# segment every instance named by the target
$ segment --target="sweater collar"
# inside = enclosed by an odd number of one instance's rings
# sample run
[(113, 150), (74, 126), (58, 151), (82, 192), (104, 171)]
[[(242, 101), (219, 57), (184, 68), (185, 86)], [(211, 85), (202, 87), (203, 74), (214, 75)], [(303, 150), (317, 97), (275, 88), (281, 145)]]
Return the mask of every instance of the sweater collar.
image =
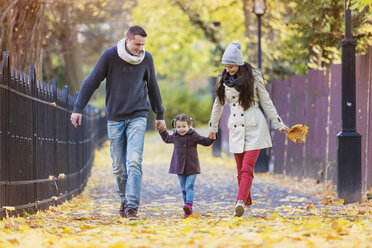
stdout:
[(135, 56), (129, 53), (126, 49), (126, 42), (125, 38), (124, 38), (117, 43), (117, 48), (118, 56), (125, 61), (130, 64), (135, 65), (140, 64), (143, 60), (145, 56), (145, 51), (144, 49), (140, 52), (138, 56)]

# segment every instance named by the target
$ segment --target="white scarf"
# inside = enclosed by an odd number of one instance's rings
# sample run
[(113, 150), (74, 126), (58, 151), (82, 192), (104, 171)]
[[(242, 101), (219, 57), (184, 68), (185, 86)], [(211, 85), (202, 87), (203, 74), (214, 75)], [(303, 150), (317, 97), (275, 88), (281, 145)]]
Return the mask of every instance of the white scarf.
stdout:
[(117, 48), (118, 56), (125, 61), (130, 64), (135, 65), (140, 64), (143, 60), (145, 56), (145, 51), (144, 49), (140, 52), (138, 56), (131, 55), (126, 49), (126, 42), (125, 38), (124, 38), (117, 43)]

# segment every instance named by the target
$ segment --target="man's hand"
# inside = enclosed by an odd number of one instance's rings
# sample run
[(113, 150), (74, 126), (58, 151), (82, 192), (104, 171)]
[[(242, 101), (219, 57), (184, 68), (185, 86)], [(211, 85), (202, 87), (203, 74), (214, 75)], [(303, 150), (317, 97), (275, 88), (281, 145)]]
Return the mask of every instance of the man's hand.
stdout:
[(216, 133), (209, 133), (208, 137), (211, 139), (215, 140), (216, 138)]
[(74, 127), (77, 128), (78, 125), (81, 125), (82, 119), (82, 114), (78, 113), (72, 113), (70, 119), (71, 122)]
[(158, 131), (163, 132), (165, 129), (166, 131), (166, 124), (164, 120), (156, 120), (155, 126)]

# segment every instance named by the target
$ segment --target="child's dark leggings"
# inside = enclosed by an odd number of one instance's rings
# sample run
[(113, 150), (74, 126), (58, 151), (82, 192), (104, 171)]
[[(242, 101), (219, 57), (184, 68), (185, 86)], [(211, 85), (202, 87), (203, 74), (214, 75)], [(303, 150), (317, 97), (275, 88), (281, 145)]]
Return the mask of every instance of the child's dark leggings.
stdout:
[(239, 188), (237, 200), (243, 200), (246, 205), (252, 205), (251, 194), (251, 188), (254, 176), (254, 167), (260, 152), (260, 150), (252, 150), (241, 153), (234, 154), (237, 166), (237, 176)]

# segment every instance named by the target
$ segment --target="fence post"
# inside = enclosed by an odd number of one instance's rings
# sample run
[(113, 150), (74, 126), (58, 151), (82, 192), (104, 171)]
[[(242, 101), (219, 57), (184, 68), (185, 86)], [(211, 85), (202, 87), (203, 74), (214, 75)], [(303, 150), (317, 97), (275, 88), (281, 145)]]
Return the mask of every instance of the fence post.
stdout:
[[(70, 173), (69, 152), (70, 141), (69, 138), (69, 117), (68, 119), (69, 111), (68, 113), (69, 106), (69, 102), (68, 87), (69, 86), (65, 85), (64, 89), (65, 105), (66, 113), (65, 120), (62, 122), (66, 123), (65, 127), (66, 135), (66, 145), (65, 152), (66, 156), (65, 160), (66, 164), (65, 165), (65, 174), (67, 175)], [(66, 190), (68, 194), (69, 191), (70, 177), (69, 179), (67, 176), (66, 185)], [(68, 195), (66, 199), (70, 199)]]
[[(37, 178), (36, 158), (37, 138), (37, 105), (34, 99), (33, 99), (32, 100), (32, 124), (31, 122), (32, 128), (32, 161), (33, 179)], [(31, 96), (34, 98), (36, 97), (36, 75), (34, 66), (32, 65), (30, 69), (30, 78)], [(32, 185), (33, 189), (33, 195), (32, 199), (35, 199), (36, 204), (38, 199), (37, 194), (37, 185), (36, 183)], [(37, 203), (34, 207), (37, 208)]]
[[(80, 172), (79, 173), (77, 177), (78, 181), (77, 186), (80, 188), (81, 179), (82, 173), (81, 175), (80, 171), (84, 165), (83, 166), (80, 162), (79, 164), (80, 159), (79, 155), (80, 156), (79, 150), (80, 146), (79, 137), (81, 127), (78, 126), (78, 128), (74, 128), (75, 138), (74, 136), (75, 142), (75, 160), (76, 166), (75, 164), (76, 171)], [(79, 92), (75, 91), (74, 99), (72, 104), (74, 104), (77, 98)], [(80, 189), (79, 191), (80, 194)], [(83, 112), (84, 114), (84, 111)]]
[[(57, 136), (58, 130), (58, 122), (57, 117), (58, 119), (57, 110), (58, 97), (57, 88), (57, 83), (56, 78), (53, 78), (52, 81), (52, 100), (54, 103), (53, 114), (52, 118), (53, 132), (52, 136), (53, 142), (53, 159), (54, 175), (56, 175), (58, 170), (57, 165), (57, 144), (58, 140)], [(58, 194), (58, 190), (56, 190), (56, 194)]]
[(10, 87), (10, 63), (9, 56), (8, 52), (3, 52), (3, 59), (1, 65), (2, 76), (1, 83), (2, 87), (0, 89), (0, 104), (1, 108), (0, 113), (1, 113), (0, 124), (0, 181), (0, 219), (5, 216), (5, 213), (1, 207), (9, 204), (9, 195), (11, 195), (6, 192), (10, 189), (6, 184), (9, 180), (9, 174), (10, 170), (9, 165), (9, 119), (9, 109)]

